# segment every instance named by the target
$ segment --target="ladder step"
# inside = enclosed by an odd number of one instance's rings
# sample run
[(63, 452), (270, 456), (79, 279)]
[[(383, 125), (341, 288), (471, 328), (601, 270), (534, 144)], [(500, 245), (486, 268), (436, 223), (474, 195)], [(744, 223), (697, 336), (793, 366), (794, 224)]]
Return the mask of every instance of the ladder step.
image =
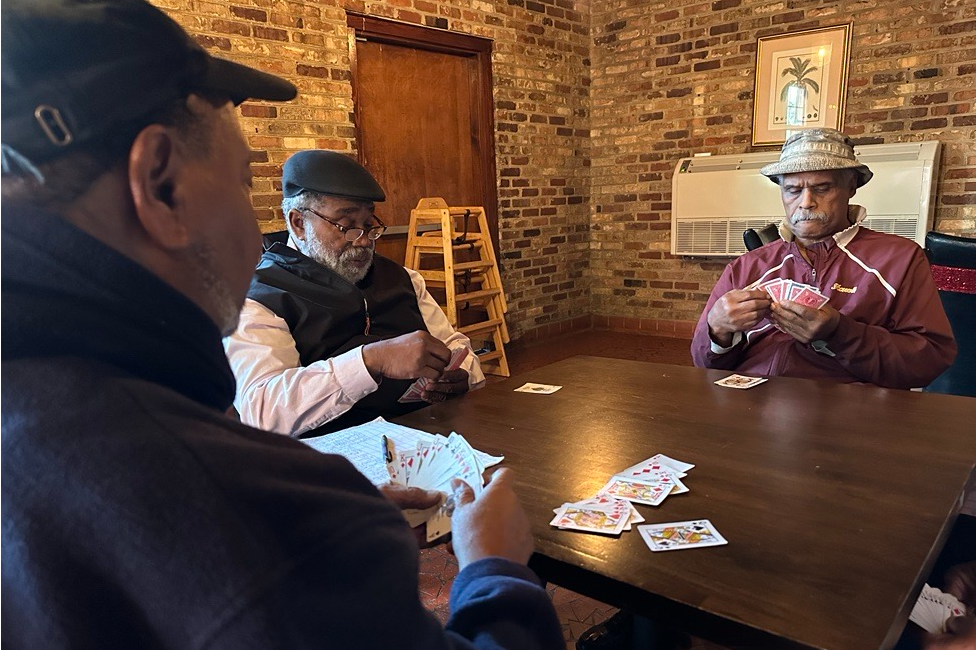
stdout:
[(492, 262), (490, 261), (477, 261), (457, 263), (454, 264), (454, 272), (465, 271), (478, 269), (480, 270), (487, 269), (493, 266)]
[(478, 355), (480, 361), (487, 361), (496, 359), (501, 358), (505, 355), (503, 350), (495, 350), (490, 352)]
[(499, 319), (486, 320), (486, 321), (465, 326), (458, 328), (460, 332), (466, 335), (486, 331), (501, 326), (503, 321)]
[(475, 301), (493, 297), (500, 294), (500, 289), (496, 288), (490, 288), (468, 293), (457, 294), (455, 297), (455, 302)]

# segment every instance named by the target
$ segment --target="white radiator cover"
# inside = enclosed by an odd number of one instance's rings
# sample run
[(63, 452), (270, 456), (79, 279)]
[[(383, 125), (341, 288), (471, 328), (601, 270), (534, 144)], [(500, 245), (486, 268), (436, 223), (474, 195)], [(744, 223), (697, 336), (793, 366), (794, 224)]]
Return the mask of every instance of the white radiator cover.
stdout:
[[(778, 159), (779, 151), (771, 152), (684, 158), (677, 163), (672, 180), (672, 208), (671, 253), (675, 255), (700, 256), (734, 256), (746, 252), (742, 235), (747, 228), (759, 228), (782, 219), (784, 214), (778, 187), (758, 172), (761, 167)], [(851, 202), (866, 207), (868, 217), (862, 224), (877, 231), (904, 236), (923, 246), (925, 235), (933, 225), (940, 142), (929, 142), (865, 145), (854, 148), (857, 158), (869, 167), (875, 175), (869, 183), (858, 190)]]

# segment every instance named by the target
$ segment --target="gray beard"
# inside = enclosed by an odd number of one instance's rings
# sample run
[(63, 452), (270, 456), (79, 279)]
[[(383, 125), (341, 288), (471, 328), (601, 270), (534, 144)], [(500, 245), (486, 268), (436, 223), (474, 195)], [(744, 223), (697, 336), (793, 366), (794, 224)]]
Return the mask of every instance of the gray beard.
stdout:
[[(364, 278), (370, 269), (374, 251), (372, 247), (350, 247), (338, 253), (323, 245), (314, 236), (307, 236), (304, 245), (304, 254), (339, 275), (351, 284), (356, 284)], [(363, 266), (353, 265), (353, 261), (369, 261)]]
[(190, 250), (190, 263), (194, 267), (198, 280), (205, 290), (207, 297), (216, 319), (215, 323), (220, 330), (222, 338), (231, 335), (237, 328), (243, 303), (235, 298), (227, 284), (214, 269), (212, 261), (213, 257), (212, 249), (209, 245), (200, 243), (193, 246)]

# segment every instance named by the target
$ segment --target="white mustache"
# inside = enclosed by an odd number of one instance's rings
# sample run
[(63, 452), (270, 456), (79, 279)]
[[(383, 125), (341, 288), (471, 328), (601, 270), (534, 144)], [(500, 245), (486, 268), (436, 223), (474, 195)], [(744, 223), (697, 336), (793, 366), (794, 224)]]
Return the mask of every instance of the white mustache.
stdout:
[(804, 210), (796, 210), (790, 217), (790, 223), (796, 223), (800, 221), (812, 221), (814, 220), (823, 222), (827, 222), (829, 218), (827, 214), (823, 212), (812, 212)]

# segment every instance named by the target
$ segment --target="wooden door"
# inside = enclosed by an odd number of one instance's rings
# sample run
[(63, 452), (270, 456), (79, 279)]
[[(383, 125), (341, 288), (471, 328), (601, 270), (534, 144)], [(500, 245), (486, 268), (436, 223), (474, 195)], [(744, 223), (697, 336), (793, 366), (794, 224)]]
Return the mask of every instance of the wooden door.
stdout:
[(388, 199), (377, 207), (377, 213), (390, 228), (376, 247), (381, 254), (403, 263), (410, 211), (422, 197), (439, 196), (452, 206), (483, 205), (497, 246), (497, 213), (490, 69), (490, 40), (399, 23), (349, 13), (355, 117), (360, 162), (378, 179)]

